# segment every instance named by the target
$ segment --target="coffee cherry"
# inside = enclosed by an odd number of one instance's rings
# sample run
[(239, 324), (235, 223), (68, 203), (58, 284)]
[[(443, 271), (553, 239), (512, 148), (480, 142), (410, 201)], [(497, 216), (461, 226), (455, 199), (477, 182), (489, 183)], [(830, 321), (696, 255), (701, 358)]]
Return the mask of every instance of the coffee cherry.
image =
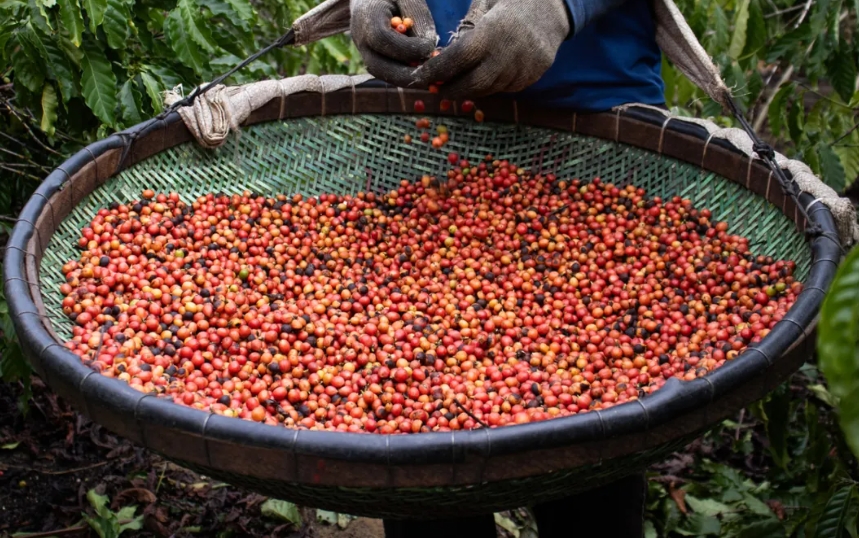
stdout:
[(416, 100), (414, 104), (414, 111), (417, 113), (422, 113), (424, 112), (426, 107), (425, 106), (424, 102), (421, 100)]

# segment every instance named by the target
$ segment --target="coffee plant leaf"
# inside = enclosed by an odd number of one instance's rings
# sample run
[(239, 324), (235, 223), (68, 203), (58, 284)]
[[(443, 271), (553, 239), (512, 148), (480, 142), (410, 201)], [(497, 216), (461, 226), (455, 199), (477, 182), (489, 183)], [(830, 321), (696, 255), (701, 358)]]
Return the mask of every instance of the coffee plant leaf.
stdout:
[(106, 57), (99, 44), (88, 40), (82, 48), (83, 52), (81, 82), (83, 95), (88, 107), (105, 125), (112, 126), (116, 125), (116, 79), (110, 63)]
[(56, 131), (55, 126), (57, 119), (58, 96), (55, 87), (49, 83), (44, 86), (41, 99), (41, 104), (42, 112), (40, 122), (40, 128), (48, 137), (53, 137)]
[(805, 112), (802, 103), (802, 93), (793, 101), (787, 116), (787, 122), (788, 132), (792, 141), (797, 145), (800, 144), (804, 131), (804, 124)]
[[(89, 27), (91, 32), (95, 34), (97, 27), (103, 23), (107, 7), (107, 0), (83, 0), (83, 6), (87, 14), (89, 21)], [(68, 0), (60, 0), (61, 3)]]
[(249, 21), (253, 20), (254, 16), (254, 12), (253, 8), (251, 4), (248, 0), (226, 0), (233, 8), (235, 12), (241, 19), (245, 21)]
[[(37, 31), (36, 36), (42, 46), (50, 77), (57, 82), (63, 102), (66, 103), (71, 99), (80, 95), (78, 84), (77, 69), (79, 68), (60, 46), (57, 40), (49, 36), (44, 35)], [(71, 43), (67, 44), (72, 47)]]
[(815, 538), (844, 538), (847, 534), (845, 524), (849, 516), (851, 504), (855, 502), (854, 491), (856, 486), (852, 484), (841, 487), (835, 491), (826, 504), (816, 523), (816, 529)]
[(192, 38), (185, 27), (180, 14), (178, 10), (173, 10), (165, 20), (164, 29), (169, 41), (171, 47), (176, 54), (179, 60), (186, 66), (192, 69), (197, 75), (201, 74), (207, 66), (207, 56), (205, 52)]
[(80, 6), (78, 0), (63, 0), (59, 2), (59, 9), (60, 19), (65, 29), (69, 32), (71, 41), (76, 47), (80, 47), (82, 43), (82, 37), (84, 29), (84, 24)]
[(209, 53), (214, 53), (217, 49), (217, 44), (215, 43), (207, 23), (203, 18), (201, 13), (200, 6), (193, 0), (179, 0), (174, 11), (178, 12), (185, 31), (192, 40), (205, 51)]
[(122, 0), (107, 0), (107, 5), (104, 14), (103, 27), (107, 40), (108, 45), (115, 50), (120, 50), (125, 48), (128, 39), (130, 28), (129, 24), (130, 20), (130, 14), (126, 5)]
[(853, 50), (850, 44), (846, 39), (842, 39), (839, 44), (835, 52), (830, 56), (826, 66), (827, 70), (827, 74), (834, 89), (845, 103), (850, 102), (856, 89), (857, 68)]
[(159, 81), (153, 75), (146, 71), (142, 71), (140, 75), (145, 90), (150, 100), (151, 105), (155, 113), (160, 113), (163, 108), (163, 100), (161, 96), (162, 87)]
[(731, 37), (730, 32), (730, 24), (723, 8), (716, 3), (713, 12), (711, 22), (713, 31), (712, 48), (715, 50), (723, 50), (727, 48), (730, 42)]
[(23, 87), (35, 93), (40, 92), (46, 76), (46, 71), (44, 63), (40, 61), (39, 52), (31, 38), (30, 32), (32, 31), (28, 25), (18, 29), (11, 40), (7, 44), (7, 50), (11, 65), (14, 71), (16, 81), (20, 82)]
[(776, 38), (774, 42), (767, 49), (765, 55), (765, 62), (772, 63), (782, 60), (787, 60), (799, 53), (802, 48), (806, 47), (810, 39), (809, 25), (803, 25)]
[(135, 78), (129, 78), (121, 87), (119, 93), (119, 101), (120, 111), (123, 123), (126, 127), (133, 126), (145, 120), (141, 114), (142, 106), (141, 94), (136, 86)]
[(749, 56), (754, 54), (758, 51), (766, 44), (767, 36), (766, 22), (764, 16), (759, 0), (750, 0), (749, 5), (746, 42), (743, 51), (743, 56)]
[(821, 176), (823, 181), (837, 191), (843, 190), (846, 186), (846, 178), (845, 171), (840, 159), (830, 144), (820, 144), (818, 152), (820, 158)]
[(779, 136), (783, 127), (786, 123), (788, 97), (794, 93), (794, 85), (790, 83), (780, 88), (772, 100), (768, 109), (768, 119), (770, 130), (775, 136)]
[(747, 39), (749, 15), (750, 0), (739, 0), (736, 8), (734, 20), (734, 27), (733, 32), (729, 46), (729, 54), (731, 58), (735, 60), (739, 58), (745, 48)]
[[(850, 401), (859, 398), (859, 347), (855, 338), (859, 331), (859, 248), (854, 248), (842, 263), (824, 301), (818, 327), (817, 351), (820, 368), (828, 383), (830, 392), (840, 402), (840, 416), (842, 427), (853, 420), (859, 421), (859, 416), (855, 416), (859, 402)], [(859, 454), (859, 434), (855, 437), (848, 435), (847, 441), (854, 453)]]
[(845, 139), (843, 144), (836, 145), (833, 149), (838, 156), (844, 169), (848, 185), (854, 183), (859, 177), (859, 132), (855, 131), (852, 135)]
[(35, 7), (38, 9), (38, 13), (41, 15), (41, 19), (48, 28), (52, 30), (53, 28), (50, 23), (50, 18), (47, 11), (56, 6), (57, 0), (35, 0), (34, 3)]

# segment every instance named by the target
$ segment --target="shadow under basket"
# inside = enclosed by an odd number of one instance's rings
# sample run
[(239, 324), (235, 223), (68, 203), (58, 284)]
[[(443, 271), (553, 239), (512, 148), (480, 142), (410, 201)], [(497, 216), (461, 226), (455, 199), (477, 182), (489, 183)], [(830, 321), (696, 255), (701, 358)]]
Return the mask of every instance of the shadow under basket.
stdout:
[[(372, 517), (431, 518), (498, 511), (558, 498), (615, 480), (661, 460), (742, 407), (758, 399), (792, 374), (812, 353), (815, 318), (842, 254), (830, 237), (806, 238), (802, 230), (808, 225), (767, 168), (724, 141), (710, 140), (701, 127), (641, 108), (587, 115), (532, 108), (498, 97), (478, 103), (491, 122), (477, 123), (455, 109), (442, 113), (437, 96), (421, 92), (361, 87), (326, 94), (304, 93), (275, 100), (253, 114), (242, 131), (217, 150), (201, 150), (175, 112), (90, 145), (51, 174), (27, 204), (8, 244), (5, 267), (6, 293), (23, 349), (50, 387), (88, 416), (111, 430), (204, 475), (302, 505)], [(447, 170), (447, 150), (476, 162), (488, 153), (527, 168), (585, 180), (598, 177), (618, 185), (633, 184), (646, 190), (648, 196), (683, 196), (729, 224), (729, 231), (748, 237), (755, 253), (795, 261), (804, 290), (788, 313), (760, 343), (704, 377), (686, 383), (672, 378), (662, 389), (639, 400), (607, 409), (538, 423), (468, 431), (389, 436), (286, 429), (203, 412), (133, 390), (123, 382), (96, 374), (61, 344), (71, 335), (71, 322), (61, 313), (62, 264), (79, 256), (75, 246), (79, 233), (100, 207), (139, 198), (142, 189), (178, 193), (187, 201), (208, 192), (240, 193), (245, 189), (266, 195), (383, 192), (423, 174), (441, 175)], [(415, 134), (415, 118), (405, 105), (419, 98), (425, 100), (428, 117), (451, 128), (451, 141), (443, 152), (421, 143), (402, 144), (404, 134)], [(829, 208), (816, 202), (808, 216), (832, 236), (837, 234)], [(812, 198), (804, 193), (798, 202), (808, 205)]]

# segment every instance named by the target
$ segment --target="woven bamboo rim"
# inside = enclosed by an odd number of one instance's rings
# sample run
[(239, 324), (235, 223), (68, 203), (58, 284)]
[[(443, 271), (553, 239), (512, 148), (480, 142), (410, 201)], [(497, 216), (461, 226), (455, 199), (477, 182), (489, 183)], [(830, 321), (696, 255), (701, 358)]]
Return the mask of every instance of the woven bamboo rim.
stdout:
[[(816, 316), (840, 259), (840, 249), (829, 234), (809, 240), (812, 262), (803, 292), (787, 315), (762, 342), (722, 368), (692, 382), (669, 381), (661, 390), (647, 398), (608, 409), (534, 424), (459, 432), (385, 436), (295, 430), (273, 427), (202, 412), (135, 391), (122, 382), (97, 375), (61, 345), (47, 319), (38, 282), (42, 252), (62, 220), (81, 199), (123, 169), (192, 138), (177, 114), (152, 120), (88, 146), (49, 175), (25, 207), (6, 249), (5, 277), (8, 302), (23, 348), (38, 372), (54, 390), (95, 421), (140, 444), (191, 466), (268, 482), (335, 488), (444, 488), (534, 477), (577, 467), (609, 466), (633, 454), (650, 451), (696, 434), (766, 394), (797, 369), (812, 352)], [(678, 121), (665, 122), (651, 111), (633, 107), (616, 113), (580, 114), (543, 109), (502, 97), (479, 102), (488, 117), (499, 123), (517, 123), (565, 131), (626, 144), (699, 166), (741, 185), (775, 205), (803, 231), (806, 226), (793, 199), (783, 195), (768, 169), (722, 140), (710, 140), (703, 129)], [(419, 91), (373, 87), (348, 89), (327, 94), (305, 93), (274, 100), (251, 115), (246, 125), (299, 117), (359, 114), (409, 114), (408, 104), (422, 98), (429, 114), (463, 116), (456, 108), (442, 113), (437, 96)], [(803, 193), (798, 201), (809, 207), (809, 218), (828, 232), (836, 231), (830, 210)]]

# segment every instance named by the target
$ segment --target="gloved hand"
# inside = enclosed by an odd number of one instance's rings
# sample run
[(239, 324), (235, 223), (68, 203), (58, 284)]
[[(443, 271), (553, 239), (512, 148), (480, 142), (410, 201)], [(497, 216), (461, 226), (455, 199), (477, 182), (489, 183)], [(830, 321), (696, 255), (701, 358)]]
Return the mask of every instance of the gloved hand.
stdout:
[(414, 74), (414, 86), (425, 88), (437, 82), (444, 82), (440, 89), (444, 96), (452, 98), (474, 97), (501, 92), (518, 92), (537, 82), (552, 65), (558, 50), (571, 31), (571, 19), (564, 0), (474, 0), (451, 44), (416, 70)]
[[(370, 74), (389, 83), (402, 87), (409, 86), (413, 79), (413, 62), (422, 62), (431, 56), (438, 42), (434, 22), (425, 0), (351, 0), (351, 36), (359, 51)], [(393, 16), (409, 17), (415, 22), (411, 30), (413, 36), (402, 35), (393, 29), (390, 22)]]

